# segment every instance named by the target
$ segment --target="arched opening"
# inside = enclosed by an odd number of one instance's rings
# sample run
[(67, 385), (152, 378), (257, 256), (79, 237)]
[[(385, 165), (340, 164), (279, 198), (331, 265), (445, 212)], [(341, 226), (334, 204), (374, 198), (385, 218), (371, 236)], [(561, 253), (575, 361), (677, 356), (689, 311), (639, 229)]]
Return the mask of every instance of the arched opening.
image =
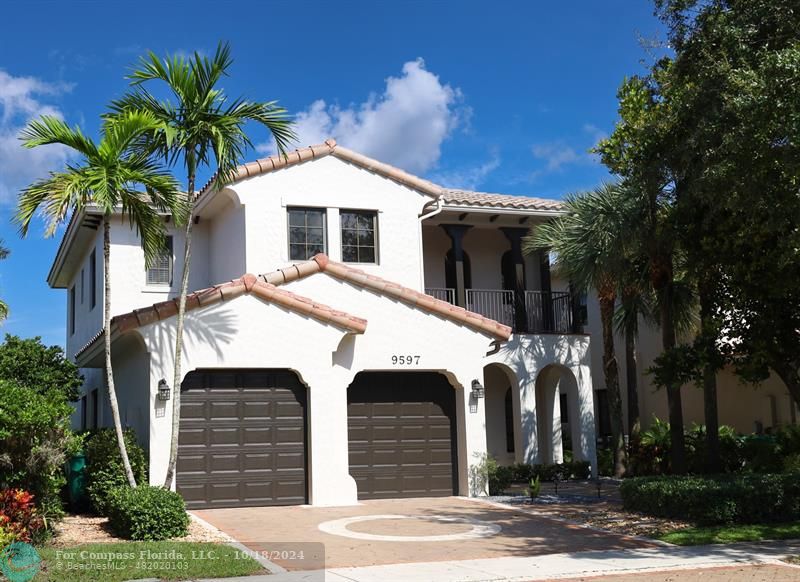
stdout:
[[(453, 289), (457, 289), (456, 263), (453, 249), (447, 251), (445, 258), (445, 284), (447, 288)], [(464, 250), (463, 255), (464, 281), (465, 289), (472, 289), (471, 278), (471, 262), (468, 254)]]
[(570, 370), (563, 366), (553, 364), (544, 368), (537, 376), (535, 390), (537, 426), (536, 443), (536, 457), (538, 463), (559, 463), (564, 461), (565, 451), (569, 451), (575, 459), (584, 459), (586, 455), (581, 446), (579, 393), (576, 378)]
[(515, 463), (517, 459), (517, 440), (520, 436), (520, 422), (518, 390), (515, 376), (511, 370), (500, 364), (489, 364), (484, 369), (485, 409), (485, 419), (487, 446), (487, 453), (502, 465), (509, 465)]

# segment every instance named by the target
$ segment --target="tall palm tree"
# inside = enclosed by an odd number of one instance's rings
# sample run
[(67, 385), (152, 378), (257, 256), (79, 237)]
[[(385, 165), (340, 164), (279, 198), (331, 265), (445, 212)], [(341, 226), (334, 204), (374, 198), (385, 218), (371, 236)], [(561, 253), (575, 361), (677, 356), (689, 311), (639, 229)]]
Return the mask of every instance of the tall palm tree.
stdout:
[(28, 149), (54, 143), (69, 146), (81, 159), (80, 163), (69, 163), (65, 171), (54, 173), (24, 189), (19, 199), (16, 217), (22, 237), (27, 235), (31, 222), (37, 211), (41, 211), (48, 222), (45, 235), (52, 236), (68, 215), (90, 206), (97, 207), (103, 214), (105, 370), (113, 422), (127, 480), (132, 487), (136, 486), (123, 435), (111, 362), (111, 332), (110, 225), (115, 212), (121, 212), (138, 231), (148, 265), (163, 250), (165, 223), (160, 212), (182, 216), (182, 202), (177, 193), (178, 184), (150, 158), (131, 149), (144, 133), (158, 124), (157, 119), (145, 112), (132, 112), (104, 124), (99, 144), (84, 135), (78, 127), (72, 128), (58, 118), (47, 116), (29, 123), (20, 136)]
[[(260, 124), (270, 132), (281, 155), (294, 137), (285, 109), (277, 106), (276, 102), (250, 102), (239, 98), (230, 101), (218, 85), (233, 63), (228, 43), (220, 43), (213, 57), (208, 58), (196, 53), (189, 59), (179, 56), (167, 56), (163, 61), (151, 52), (140, 60), (139, 66), (130, 76), (133, 88), (131, 92), (111, 105), (116, 115), (131, 111), (146, 111), (159, 120), (160, 125), (148, 133), (142, 145), (147, 153), (161, 155), (171, 166), (182, 162), (187, 176), (186, 202), (191, 211), (185, 226), (183, 270), (181, 280), (174, 360), (172, 438), (165, 487), (171, 487), (176, 467), (180, 416), (180, 386), (182, 382), (182, 360), (184, 317), (191, 261), (192, 230), (194, 221), (191, 215), (198, 168), (210, 167), (215, 170), (213, 187), (220, 188), (229, 181), (252, 143), (245, 131), (245, 125), (249, 122)], [(144, 87), (150, 81), (161, 81), (171, 96), (171, 100), (159, 100)]]
[(580, 289), (595, 288), (599, 300), (602, 329), (604, 377), (608, 396), (613, 443), (615, 475), (621, 477), (626, 472), (627, 458), (624, 440), (624, 429), (618, 367), (614, 338), (614, 314), (622, 275), (624, 271), (627, 239), (626, 227), (631, 215), (630, 197), (619, 184), (605, 184), (592, 191), (568, 197), (565, 203), (567, 214), (534, 228), (523, 244), (526, 253), (550, 248), (556, 255), (556, 270)]
[[(0, 299), (0, 321), (2, 321), (8, 317), (9, 309), (7, 303)], [(3, 260), (7, 258), (10, 252), (3, 244), (3, 240), (0, 238), (0, 260)]]

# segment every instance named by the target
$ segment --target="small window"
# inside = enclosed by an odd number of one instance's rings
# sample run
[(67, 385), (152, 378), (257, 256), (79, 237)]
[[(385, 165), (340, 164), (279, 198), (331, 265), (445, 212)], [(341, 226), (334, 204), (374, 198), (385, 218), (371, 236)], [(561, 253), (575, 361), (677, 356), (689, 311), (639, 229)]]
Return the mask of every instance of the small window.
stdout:
[(172, 284), (173, 264), (173, 237), (167, 236), (165, 239), (165, 248), (153, 261), (151, 266), (147, 270), (147, 285), (164, 285), (168, 286)]
[(326, 209), (312, 208), (288, 208), (289, 260), (307, 260), (317, 254), (326, 252)]
[(97, 298), (97, 272), (96, 249), (92, 251), (90, 258), (90, 262), (89, 266), (90, 270), (90, 309), (92, 309), (96, 306)]
[(90, 394), (91, 421), (91, 429), (97, 429), (99, 425), (99, 396), (98, 389), (93, 389)]
[(85, 430), (88, 428), (87, 423), (87, 398), (85, 395), (80, 398), (80, 424), (81, 430)]
[(343, 262), (360, 263), (377, 263), (377, 213), (372, 211), (341, 210), (340, 215), (342, 246), (342, 258)]
[(69, 313), (70, 331), (70, 335), (75, 334), (75, 324), (76, 318), (75, 314), (76, 310), (76, 290), (74, 284), (69, 291)]

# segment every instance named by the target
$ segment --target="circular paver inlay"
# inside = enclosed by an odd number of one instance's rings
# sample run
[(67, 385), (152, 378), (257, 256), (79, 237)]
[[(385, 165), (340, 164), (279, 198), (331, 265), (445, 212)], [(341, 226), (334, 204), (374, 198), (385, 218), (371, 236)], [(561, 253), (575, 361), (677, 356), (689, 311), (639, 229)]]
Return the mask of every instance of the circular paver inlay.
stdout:
[[(442, 516), (422, 516), (394, 515), (388, 514), (350, 517), (321, 523), (318, 527), (320, 531), (334, 535), (363, 540), (397, 542), (421, 542), (466, 540), (487, 537), (499, 533), (502, 528), (498, 525), (469, 518)], [(435, 530), (438, 524), (465, 524), (470, 526), (469, 530), (437, 535), (389, 535), (373, 533), (366, 531), (354, 531), (348, 528), (351, 524), (375, 521), (381, 521), (384, 528), (390, 520), (414, 520), (411, 530), (418, 530), (418, 521), (426, 521), (431, 523), (431, 528)], [(395, 529), (400, 532), (404, 531), (401, 523)]]

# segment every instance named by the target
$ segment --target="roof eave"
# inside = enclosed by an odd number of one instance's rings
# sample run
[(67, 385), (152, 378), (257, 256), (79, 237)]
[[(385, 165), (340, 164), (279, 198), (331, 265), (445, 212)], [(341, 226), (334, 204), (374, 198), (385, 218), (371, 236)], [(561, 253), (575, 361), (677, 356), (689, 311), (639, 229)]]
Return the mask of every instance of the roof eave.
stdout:
[(443, 210), (448, 210), (460, 212), (494, 214), (503, 214), (533, 216), (550, 217), (558, 217), (568, 213), (564, 210), (535, 209), (485, 205), (477, 205), (449, 204), (445, 202), (442, 206)]

